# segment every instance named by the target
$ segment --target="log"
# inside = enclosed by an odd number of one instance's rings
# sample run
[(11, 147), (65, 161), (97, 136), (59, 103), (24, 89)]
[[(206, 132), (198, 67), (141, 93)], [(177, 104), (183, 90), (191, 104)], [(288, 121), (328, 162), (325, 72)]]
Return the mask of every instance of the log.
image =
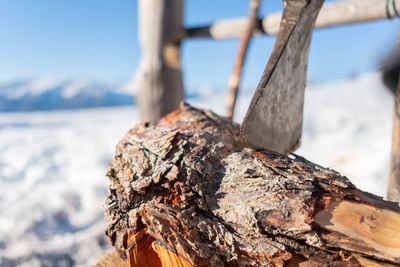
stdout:
[[(392, 4), (388, 5), (389, 18), (386, 9), (386, 0), (348, 0), (325, 4), (322, 9), (316, 21), (315, 28), (319, 28), (342, 25), (366, 22), (371, 21), (382, 20), (397, 17)], [(248, 25), (248, 19), (244, 18), (236, 18), (234, 19), (224, 19), (207, 26), (195, 27), (186, 29), (186, 34), (185, 38), (207, 38), (220, 39), (239, 38), (246, 30), (246, 25)], [(273, 13), (260, 20), (258, 28), (253, 31), (253, 34), (258, 35), (266, 34), (267, 35), (276, 35), (279, 30), (279, 26), (282, 15), (281, 13)], [(394, 4), (400, 13), (400, 0), (394, 0)]]
[(182, 73), (180, 59), (180, 38), (183, 34), (184, 30), (183, 25), (183, 0), (139, 0), (139, 35), (142, 52), (142, 58), (137, 73), (136, 85), (139, 90), (138, 99), (142, 120), (148, 121), (155, 123), (163, 116), (179, 107), (179, 103), (183, 100), (183, 86)]
[(209, 111), (196, 109), (183, 104), (180, 109), (162, 118), (156, 127), (143, 122), (130, 130), (118, 144), (107, 174), (110, 182), (105, 207), (105, 219), (108, 227), (106, 232), (121, 257), (128, 260), (129, 266), (394, 266), (400, 264), (400, 209), (397, 204), (359, 190), (345, 177), (334, 171), (312, 163), (297, 155), (288, 156), (270, 151), (256, 151), (248, 146), (241, 137), (238, 125)]

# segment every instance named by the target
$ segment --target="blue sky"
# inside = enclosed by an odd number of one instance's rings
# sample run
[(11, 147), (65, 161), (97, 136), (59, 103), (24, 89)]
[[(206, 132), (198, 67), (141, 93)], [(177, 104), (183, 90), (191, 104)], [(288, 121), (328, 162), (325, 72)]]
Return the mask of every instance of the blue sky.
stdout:
[[(51, 77), (57, 79), (66, 79), (87, 78), (107, 83), (113, 83), (131, 80), (140, 60), (140, 48), (137, 37), (137, 0), (58, 0), (0, 0), (0, 82), (7, 82), (20, 79)], [(309, 66), (309, 80), (313, 82), (323, 82), (346, 78), (353, 75), (375, 70), (381, 60), (389, 50), (395, 46), (400, 24), (400, 19), (316, 30), (312, 43)], [(225, 88), (231, 72), (238, 45), (238, 40), (217, 41), (204, 39), (184, 41), (182, 56), (185, 84), (191, 91), (201, 87)], [(185, 24), (190, 26), (206, 24), (219, 19), (248, 16), (248, 0), (220, 0), (216, 1), (186, 0), (185, 13)], [(250, 88), (255, 87), (266, 63), (274, 42), (274, 37), (256, 37), (251, 44), (244, 73), (243, 87)], [(282, 9), (282, 0), (264, 0), (260, 12), (261, 16)]]

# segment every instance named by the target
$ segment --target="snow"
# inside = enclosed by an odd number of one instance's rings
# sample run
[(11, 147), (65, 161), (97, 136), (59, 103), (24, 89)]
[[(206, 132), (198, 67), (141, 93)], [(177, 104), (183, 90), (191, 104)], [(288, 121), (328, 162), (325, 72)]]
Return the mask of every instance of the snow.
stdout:
[[(63, 111), (16, 113), (0, 113), (0, 266), (69, 266), (73, 265), (82, 266), (92, 265), (112, 249), (104, 236), (105, 226), (103, 218), (103, 208), (108, 182), (105, 176), (107, 164), (112, 157), (117, 142), (121, 139), (128, 129), (140, 121), (137, 106), (127, 107), (104, 108)], [(310, 86), (306, 91), (304, 128), (302, 144), (297, 153), (321, 165), (335, 169), (346, 175), (361, 189), (383, 196), (386, 192), (390, 153), (393, 98), (380, 81), (380, 73), (372, 73), (360, 78), (328, 85)], [(218, 94), (204, 94), (199, 97), (189, 99), (188, 102), (199, 107), (210, 108), (220, 114), (224, 113), (224, 105), (221, 104), (226, 95), (222, 92)], [(249, 92), (240, 96), (238, 103), (237, 122), (242, 120), (251, 98)]]
[(7, 92), (4, 88), (3, 91), (2, 95), (6, 94), (7, 98), (10, 99), (17, 99), (22, 97), (27, 94), (38, 95), (42, 94), (52, 89), (57, 86), (57, 82), (53, 79), (49, 78), (42, 78), (44, 79), (40, 79), (31, 81), (24, 83), (19, 83), (15, 85), (17, 86), (7, 86)]
[(66, 86), (65, 87), (61, 93), (61, 95), (65, 98), (71, 98), (79, 94), (79, 93), (90, 85), (90, 82), (87, 80), (82, 79), (84, 80), (78, 80), (71, 83)]
[(103, 218), (103, 204), (106, 194), (107, 180), (105, 176), (106, 166), (113, 154), (117, 142), (138, 120), (136, 107), (129, 108), (97, 109), (67, 111), (0, 114), (0, 212), (1, 216), (0, 235), (0, 265), (10, 266), (25, 262), (29, 266), (34, 266), (38, 258), (51, 259), (55, 265), (69, 265), (72, 261), (77, 265), (94, 264), (109, 248), (108, 241), (104, 236), (105, 224)]
[(0, 112), (12, 112), (25, 111), (48, 110), (69, 109), (84, 108), (89, 108), (107, 106), (130, 105), (134, 104), (134, 89), (129, 82), (120, 84), (108, 85), (101, 84), (87, 79), (82, 79), (59, 81), (47, 78), (45, 79), (25, 80), (4, 84), (0, 84)]

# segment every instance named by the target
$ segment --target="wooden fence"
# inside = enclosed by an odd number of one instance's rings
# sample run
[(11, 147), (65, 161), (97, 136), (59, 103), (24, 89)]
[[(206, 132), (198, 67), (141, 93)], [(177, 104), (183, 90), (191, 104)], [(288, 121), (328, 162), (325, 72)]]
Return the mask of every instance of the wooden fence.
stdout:
[[(139, 102), (142, 119), (154, 122), (158, 121), (162, 116), (177, 108), (183, 99), (183, 90), (182, 71), (180, 61), (180, 43), (189, 38), (211, 38), (216, 40), (241, 37), (247, 28), (248, 19), (244, 18), (221, 20), (206, 26), (189, 28), (185, 28), (183, 24), (183, 12), (184, 0), (139, 0), (139, 34), (142, 51), (142, 57), (137, 76), (137, 85), (139, 89)], [(394, 7), (400, 7), (400, 0), (347, 0), (324, 5), (317, 19), (315, 28), (318, 28), (380, 20), (396, 17), (398, 12)], [(253, 32), (254, 35), (274, 35), (278, 32), (281, 17), (281, 13), (275, 13), (262, 18)]]

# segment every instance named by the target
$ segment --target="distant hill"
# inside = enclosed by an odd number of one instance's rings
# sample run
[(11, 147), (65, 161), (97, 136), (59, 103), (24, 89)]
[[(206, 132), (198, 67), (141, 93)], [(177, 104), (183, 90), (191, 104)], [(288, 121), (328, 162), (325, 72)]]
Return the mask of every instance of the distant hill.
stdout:
[(135, 104), (135, 98), (133, 93), (128, 93), (123, 85), (111, 86), (107, 86), (87, 80), (58, 81), (48, 80), (26, 80), (5, 84), (0, 84), (0, 112), (24, 111), (43, 110), (70, 109), (125, 105), (131, 105)]

